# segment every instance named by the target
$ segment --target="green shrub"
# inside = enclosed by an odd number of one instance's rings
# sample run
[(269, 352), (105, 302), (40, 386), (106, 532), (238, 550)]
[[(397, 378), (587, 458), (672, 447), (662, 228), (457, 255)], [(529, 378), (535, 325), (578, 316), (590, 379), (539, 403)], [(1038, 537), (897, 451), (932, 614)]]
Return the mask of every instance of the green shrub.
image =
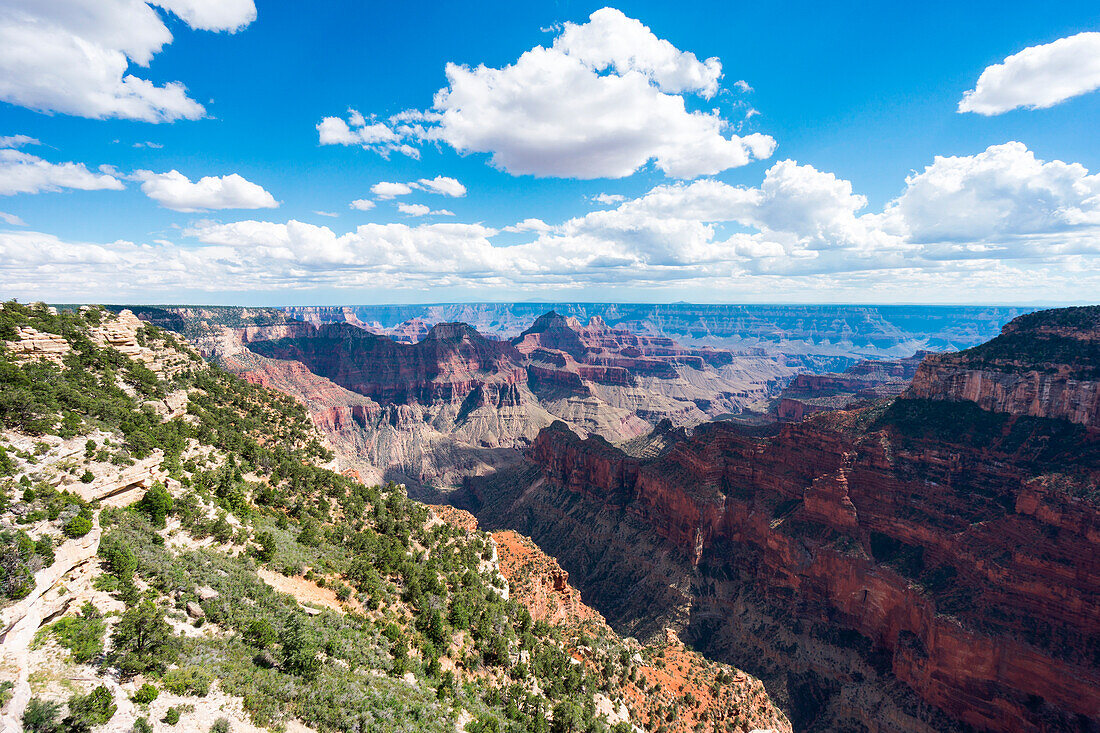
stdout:
[(263, 619), (254, 619), (250, 621), (244, 633), (245, 642), (254, 647), (262, 650), (274, 644), (277, 639), (277, 635), (270, 623)]
[(55, 559), (53, 540), (49, 535), (44, 535), (36, 541), (34, 552), (41, 557), (45, 567), (47, 567), (53, 564)]
[(148, 719), (143, 717), (136, 719), (132, 728), (132, 733), (153, 733), (153, 728)]
[(148, 705), (158, 697), (159, 693), (158, 689), (150, 683), (146, 682), (136, 691), (132, 698), (134, 702), (140, 705)]
[(124, 676), (132, 676), (137, 674), (162, 671), (174, 657), (175, 646), (171, 629), (165, 620), (163, 611), (150, 600), (146, 600), (124, 612), (112, 635), (112, 662)]
[(62, 529), (63, 533), (68, 537), (73, 538), (79, 538), (84, 536), (90, 532), (93, 526), (92, 518), (86, 510), (82, 510), (65, 524)]
[(320, 672), (320, 661), (317, 656), (316, 638), (311, 629), (297, 617), (293, 617), (282, 636), (282, 656), (283, 668), (288, 672), (309, 679), (316, 678)]
[(104, 686), (99, 686), (86, 695), (73, 695), (68, 702), (69, 715), (63, 721), (66, 727), (72, 732), (89, 730), (94, 727), (106, 724), (115, 714), (117, 707), (114, 703), (113, 696), (109, 689)]
[(80, 477), (80, 482), (87, 484), (94, 482), (95, 476), (90, 470), (85, 470)]
[(267, 563), (274, 559), (276, 551), (276, 542), (274, 534), (267, 531), (263, 531), (256, 534), (255, 540), (258, 546), (255, 555), (261, 562)]
[(173, 500), (171, 495), (160, 482), (156, 482), (144, 495), (137, 505), (138, 509), (148, 517), (155, 527), (165, 527), (167, 515), (172, 511)]
[(163, 677), (163, 683), (166, 689), (175, 694), (203, 697), (208, 694), (213, 680), (212, 675), (206, 670), (201, 667), (192, 665), (169, 670)]
[(210, 733), (230, 733), (231, 727), (229, 720), (223, 717), (217, 719), (211, 727), (210, 729)]
[(71, 652), (75, 661), (79, 663), (90, 662), (103, 652), (106, 626), (101, 613), (91, 602), (85, 602), (79, 616), (65, 616), (47, 627), (48, 631), (56, 637), (59, 644)]
[(33, 576), (26, 564), (27, 557), (25, 557), (19, 545), (18, 536), (11, 533), (3, 533), (0, 537), (0, 592), (9, 599), (18, 600), (27, 596), (34, 589), (35, 583)]
[(61, 727), (59, 720), (61, 704), (53, 701), (46, 701), (33, 696), (28, 702), (22, 717), (23, 730), (27, 733), (60, 733)]
[(161, 720), (168, 725), (173, 726), (177, 724), (181, 716), (180, 710), (176, 707), (170, 707), (166, 712), (165, 717)]

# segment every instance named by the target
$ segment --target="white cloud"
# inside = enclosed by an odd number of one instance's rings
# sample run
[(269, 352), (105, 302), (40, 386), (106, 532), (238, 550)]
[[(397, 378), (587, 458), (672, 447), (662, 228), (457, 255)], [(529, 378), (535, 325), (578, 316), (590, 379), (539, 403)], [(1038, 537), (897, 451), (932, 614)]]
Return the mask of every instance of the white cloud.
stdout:
[(0, 148), (16, 148), (28, 145), (41, 145), (38, 139), (22, 134), (17, 134), (10, 136), (0, 136)]
[(959, 112), (973, 112), (984, 115), (996, 115), (1018, 108), (1039, 109), (1048, 108), (1068, 99), (1100, 88), (1100, 32), (1084, 32), (1046, 44), (1029, 47), (1004, 59), (1002, 63), (989, 66), (981, 74), (974, 89), (967, 91), (957, 107)]
[(670, 93), (697, 92), (707, 99), (717, 93), (722, 71), (720, 60), (712, 56), (701, 63), (693, 53), (680, 51), (667, 41), (658, 38), (640, 21), (627, 17), (619, 10), (607, 7), (592, 13), (587, 24), (565, 23), (562, 32), (554, 41), (553, 48), (576, 59), (597, 72), (612, 69), (621, 76), (635, 71), (652, 80), (661, 91)]
[(398, 196), (407, 196), (412, 193), (412, 187), (407, 184), (394, 182), (394, 180), (379, 180), (379, 182), (371, 186), (371, 193), (379, 198), (386, 199), (395, 198)]
[(9, 225), (16, 226), (26, 226), (26, 224), (19, 216), (4, 212), (0, 212), (0, 220)]
[(350, 125), (342, 119), (337, 117), (326, 117), (317, 126), (320, 144), (325, 145), (335, 144), (346, 145), (357, 145), (367, 148), (383, 143), (393, 143), (398, 139), (395, 133), (383, 123), (377, 123), (367, 124), (363, 117), (357, 112), (353, 112)]
[(454, 178), (438, 175), (433, 179), (421, 179), (415, 184), (408, 184), (417, 188), (430, 192), (452, 197), (462, 197), (466, 195), (467, 189), (463, 184)]
[(755, 90), (744, 80), (737, 80), (733, 85), (737, 90), (743, 93), (750, 93)]
[(256, 19), (257, 13), (253, 0), (151, 0), (151, 4), (161, 7), (172, 12), (194, 29), (213, 31), (226, 31), (234, 33), (242, 29)]
[(374, 201), (367, 199), (356, 199), (349, 204), (350, 208), (362, 211), (366, 211), (374, 208), (376, 204)]
[(938, 157), (920, 173), (907, 178), (905, 192), (886, 209), (887, 224), (898, 228), (912, 241), (926, 243), (948, 242), (973, 244), (994, 242), (1004, 247), (1033, 247), (1035, 236), (1065, 234), (1100, 226), (1100, 175), (1091, 175), (1081, 164), (1039, 160), (1023, 143), (1012, 142), (991, 147), (974, 156)]
[(467, 189), (462, 183), (453, 178), (440, 175), (432, 179), (424, 178), (406, 183), (385, 181), (374, 184), (369, 190), (380, 200), (387, 200), (411, 194), (414, 190), (418, 190), (453, 197), (461, 197), (466, 195)]
[[(317, 215), (333, 218), (338, 218), (340, 214), (333, 212), (329, 212), (318, 210), (314, 210), (313, 213)], [(354, 201), (351, 208), (359, 208), (354, 206)]]
[[(97, 119), (118, 118), (157, 122), (203, 117), (205, 108), (189, 97), (182, 82), (172, 81), (160, 86), (131, 72), (131, 65), (147, 67), (155, 54), (172, 41), (172, 34), (156, 11), (142, 0), (0, 0), (0, 100), (42, 112), (58, 112)], [(256, 17), (253, 0), (164, 0), (156, 4), (176, 14), (193, 29), (235, 32)]]
[(276, 208), (278, 203), (270, 193), (260, 186), (247, 180), (238, 174), (222, 176), (207, 176), (193, 182), (175, 169), (162, 174), (144, 170), (135, 172), (135, 177), (142, 182), (141, 188), (144, 193), (163, 207), (182, 212), (192, 212), (208, 210)]
[(512, 233), (535, 232), (550, 232), (553, 228), (543, 220), (536, 218), (528, 218), (513, 225), (504, 227), (503, 231)]
[(119, 190), (124, 188), (123, 183), (112, 175), (104, 173), (97, 174), (90, 171), (82, 163), (51, 163), (40, 158), (14, 149), (0, 149), (0, 195), (10, 195), (22, 193), (36, 193), (44, 191), (59, 191), (63, 189), (98, 190), (104, 189)]
[(624, 201), (626, 197), (620, 194), (614, 194), (600, 193), (590, 197), (592, 202), (604, 205), (610, 205), (620, 203)]
[(422, 204), (409, 204), (401, 203), (396, 206), (400, 212), (411, 216), (425, 216), (431, 213), (430, 207)]
[[(968, 156), (937, 158), (921, 172), (909, 177), (901, 194), (880, 211), (868, 211), (867, 200), (841, 177), (787, 160), (774, 163), (757, 186), (736, 186), (712, 179), (658, 185), (642, 196), (553, 225), (532, 217), (499, 230), (479, 224), (426, 222), (360, 225), (344, 233), (294, 220), (283, 223), (246, 220), (223, 224), (201, 220), (184, 232), (185, 244), (79, 243), (34, 232), (0, 232), (0, 277), (11, 294), (41, 291), (43, 282), (73, 295), (112, 283), (146, 287), (145, 295), (168, 287), (208, 292), (297, 288), (458, 289), (468, 294), (577, 291), (597, 294), (617, 287), (679, 293), (678, 297), (727, 300), (750, 293), (764, 299), (815, 296), (823, 299), (1008, 300), (1019, 297), (1091, 299), (1100, 287), (1100, 182), (1080, 165), (1039, 160), (1020, 143), (1008, 143)], [(441, 215), (423, 204), (399, 204), (399, 210), (413, 216)], [(496, 240), (501, 232), (522, 236)]]
[(391, 199), (396, 197), (410, 194), (413, 190), (411, 186), (407, 184), (398, 182), (388, 182), (384, 181), (373, 185), (369, 191), (380, 199)]
[(163, 149), (164, 145), (159, 143), (147, 141), (145, 142), (137, 142), (133, 144), (133, 148)]
[(400, 203), (396, 206), (400, 212), (412, 216), (426, 216), (430, 215), (437, 216), (454, 216), (454, 213), (446, 209), (432, 210), (428, 206), (421, 204), (412, 204)]
[[(763, 134), (736, 135), (719, 111), (689, 111), (685, 94), (708, 99), (718, 91), (723, 68), (716, 57), (702, 61), (654, 35), (646, 26), (610, 7), (594, 12), (585, 24), (566, 23), (550, 48), (537, 46), (521, 55), (515, 63), (499, 68), (446, 64), (447, 87), (436, 92), (431, 112), (410, 111), (390, 118), (397, 126), (385, 129), (409, 142), (445, 142), (461, 153), (489, 153), (493, 164), (509, 173), (581, 178), (625, 178), (651, 161), (669, 176), (684, 179), (713, 174), (771, 156), (776, 141)], [(341, 127), (330, 136), (343, 144), (356, 144), (353, 130)], [(384, 153), (396, 148), (391, 141), (375, 148)], [(326, 118), (321, 124), (336, 127), (339, 118)]]

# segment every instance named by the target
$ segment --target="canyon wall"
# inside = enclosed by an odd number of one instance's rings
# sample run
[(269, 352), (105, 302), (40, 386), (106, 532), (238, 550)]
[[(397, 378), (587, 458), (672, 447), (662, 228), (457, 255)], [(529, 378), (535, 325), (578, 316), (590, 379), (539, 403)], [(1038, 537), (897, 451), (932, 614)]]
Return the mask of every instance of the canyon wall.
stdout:
[[(1055, 435), (1066, 444), (1060, 457), (1045, 456), (1027, 468), (1009, 464), (999, 449), (919, 438), (886, 421), (877, 430), (853, 433), (851, 423), (871, 418), (862, 413), (839, 413), (840, 426), (813, 420), (788, 426), (773, 440), (753, 439), (722, 423), (703, 426), (655, 459), (636, 459), (594, 438), (580, 439), (559, 423), (543, 431), (526, 454), (539, 473), (527, 485), (556, 498), (515, 497), (513, 506), (481, 485), (477, 505), (499, 504), (488, 513), (528, 531), (551, 552), (563, 552), (562, 562), (585, 592), (622, 583), (648, 588), (647, 599), (667, 598), (665, 608), (620, 597), (596, 608), (632, 630), (646, 629), (645, 616), (687, 613), (680, 623), (710, 650), (754, 649), (758, 659), (729, 658), (767, 680), (793, 656), (841, 660), (814, 668), (820, 689), (853, 684), (852, 667), (874, 665), (883, 691), (901, 681), (924, 703), (965, 724), (988, 730), (1077, 730), (1100, 721), (1100, 669), (1100, 526), (1095, 498), (1095, 436), (1034, 428), (1013, 450), (1034, 453)], [(916, 716), (903, 726), (897, 710), (907, 707), (903, 694), (895, 704), (844, 710), (870, 730), (935, 730), (935, 715)], [(575, 520), (614, 535), (632, 531), (643, 537), (615, 554), (613, 542), (589, 557), (570, 527)], [(735, 612), (770, 619), (791, 638), (779, 647), (740, 624), (723, 621)], [(1085, 478), (1050, 477), (1045, 468), (1086, 451), (1093, 472)], [(636, 569), (638, 552), (652, 552), (671, 565), (652, 577)], [(792, 720), (813, 721), (814, 713), (793, 711)], [(547, 504), (569, 507), (565, 516)], [(827, 717), (818, 730), (838, 722)], [(531, 520), (536, 511), (552, 515)]]
[(932, 356), (920, 368), (907, 394), (916, 398), (972, 402), (984, 409), (996, 412), (1065, 419), (1071, 422), (1092, 427), (1100, 426), (1100, 306), (1059, 310), (1057, 319), (1041, 319), (1039, 314), (1019, 318), (1005, 326), (1000, 336), (985, 344), (959, 353)]
[[(626, 633), (655, 634), (670, 625), (699, 648), (761, 676), (788, 711), (797, 730), (948, 730), (1041, 731), (1100, 730), (1100, 478), (1100, 438), (1087, 409), (1066, 412), (1062, 395), (1091, 381), (1100, 361), (1090, 349), (1100, 310), (1022, 319), (1004, 330), (1010, 338), (970, 352), (928, 359), (905, 396), (812, 416), (761, 438), (729, 423), (713, 423), (616, 448), (596, 438), (582, 438), (560, 423), (543, 430), (526, 453), (530, 465), (510, 475), (469, 481), (463, 498), (485, 523), (514, 526), (557, 557), (591, 603)], [(1023, 374), (1040, 374), (1048, 388), (1027, 399), (990, 405), (954, 390), (953, 380), (931, 378), (951, 366), (987, 374), (1009, 374), (1008, 363)], [(1073, 318), (1085, 321), (1072, 331), (1051, 326)]]
[(992, 339), (1006, 322), (1031, 309), (1011, 307), (966, 306), (777, 305), (575, 303), (469, 303), (455, 304), (289, 307), (284, 310), (294, 317), (315, 322), (358, 322), (380, 331), (388, 331), (415, 318), (430, 324), (462, 321), (495, 338), (509, 339), (526, 330), (534, 320), (549, 310), (585, 323), (595, 316), (612, 327), (649, 336), (666, 337), (691, 346), (709, 345), (743, 354), (755, 349), (786, 356), (792, 366), (811, 371), (831, 371), (845, 368), (860, 359), (904, 358), (921, 349), (940, 351), (963, 349)]

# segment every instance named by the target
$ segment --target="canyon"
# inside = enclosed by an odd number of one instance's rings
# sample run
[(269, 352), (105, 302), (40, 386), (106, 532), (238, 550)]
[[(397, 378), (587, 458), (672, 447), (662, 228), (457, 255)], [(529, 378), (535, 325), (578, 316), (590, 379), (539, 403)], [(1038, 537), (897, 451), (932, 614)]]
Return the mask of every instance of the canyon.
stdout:
[(490, 339), (465, 323), (438, 323), (414, 343), (374, 333), (350, 322), (313, 324), (265, 309), (190, 308), (137, 310), (141, 317), (184, 334), (207, 356), (250, 381), (289, 393), (308, 406), (314, 421), (353, 468), (367, 480), (396, 480), (411, 487), (457, 488), (465, 477), (489, 473), (522, 460), (521, 452), (542, 429), (561, 419), (583, 435), (595, 434), (617, 443), (644, 435), (663, 419), (678, 425), (693, 425), (716, 417), (765, 410), (770, 400), (798, 370), (802, 362), (755, 351), (737, 354), (708, 347), (685, 347), (666, 337), (641, 335), (609, 326), (596, 316), (584, 324), (553, 312), (544, 313), (512, 340)]
[(830, 305), (811, 304), (753, 305), (678, 303), (655, 304), (627, 303), (532, 302), (528, 303), (464, 303), (413, 305), (295, 306), (282, 309), (293, 318), (316, 323), (345, 322), (399, 338), (404, 333), (443, 322), (464, 322), (493, 338), (510, 339), (520, 334), (538, 317), (550, 310), (583, 323), (596, 316), (609, 326), (642, 335), (666, 337), (688, 346), (708, 346), (738, 352), (753, 349), (801, 360), (801, 368), (808, 371), (842, 370), (862, 359), (892, 359), (908, 357), (918, 350), (949, 351), (964, 349), (992, 339), (1007, 322), (1033, 308), (985, 306)]
[[(1100, 382), (1100, 308), (1026, 313), (988, 335), (989, 323), (941, 329), (849, 349), (825, 338), (813, 353), (775, 354), (776, 342), (729, 351), (700, 340), (687, 345), (664, 334), (547, 312), (507, 339), (458, 323), (390, 324), (386, 335), (351, 309), (338, 318), (330, 311), (191, 313), (184, 320), (204, 352), (247, 379), (298, 397), (345, 462), (361, 474), (406, 481), (412, 494), (470, 511), (485, 528), (528, 535), (558, 568), (536, 592), (541, 605), (558, 590), (559, 572), (617, 632), (651, 643), (672, 634), (694, 651), (759, 677), (798, 731), (1100, 731), (1100, 566), (1098, 386)], [(889, 358), (904, 345), (944, 345), (944, 334), (980, 333), (986, 341), (951, 341), (963, 351)]]
[(765, 438), (727, 422), (706, 423), (689, 432), (665, 423), (649, 436), (616, 447), (597, 436), (583, 438), (559, 422), (542, 431), (526, 453), (527, 463), (508, 474), (471, 479), (455, 503), (464, 503), (487, 526), (509, 527), (530, 536), (562, 565), (582, 593), (618, 630), (646, 639), (672, 628), (697, 649), (758, 675), (799, 730), (1096, 730), (1100, 724), (1100, 478), (1100, 435), (1095, 428), (1096, 352), (1100, 308), (1055, 311), (1024, 317), (1007, 325), (1001, 337), (971, 351), (925, 358), (911, 387), (898, 398), (862, 404), (853, 410), (816, 413)]
[(774, 405), (775, 416), (781, 421), (797, 421), (815, 412), (842, 409), (860, 400), (875, 399), (899, 395), (908, 387), (922, 361), (934, 352), (918, 351), (913, 356), (894, 360), (864, 360), (839, 373), (803, 373), (796, 376), (779, 394)]

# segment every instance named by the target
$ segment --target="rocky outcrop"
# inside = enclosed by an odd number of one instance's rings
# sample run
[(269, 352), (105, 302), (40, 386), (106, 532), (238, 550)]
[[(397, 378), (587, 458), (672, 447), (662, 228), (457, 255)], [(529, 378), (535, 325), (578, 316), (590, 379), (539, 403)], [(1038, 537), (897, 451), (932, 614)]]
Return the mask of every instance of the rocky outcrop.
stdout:
[(863, 360), (841, 373), (803, 373), (796, 376), (779, 394), (774, 407), (774, 413), (779, 420), (798, 421), (811, 414), (824, 411), (842, 409), (860, 400), (875, 399), (899, 395), (908, 387), (923, 359), (932, 353), (918, 350), (913, 356), (896, 360)]
[(44, 359), (58, 365), (62, 365), (64, 356), (71, 352), (70, 346), (64, 338), (58, 335), (40, 332), (29, 326), (17, 328), (17, 338), (12, 341), (3, 342), (5, 347), (11, 351), (15, 356), (28, 359)]
[(983, 345), (958, 353), (930, 358), (921, 366), (907, 394), (915, 398), (972, 402), (986, 410), (1039, 417), (1059, 418), (1094, 428), (1100, 428), (1100, 305), (1056, 311), (1060, 316), (1055, 321), (1041, 313), (1021, 317), (1007, 324), (999, 337)]

